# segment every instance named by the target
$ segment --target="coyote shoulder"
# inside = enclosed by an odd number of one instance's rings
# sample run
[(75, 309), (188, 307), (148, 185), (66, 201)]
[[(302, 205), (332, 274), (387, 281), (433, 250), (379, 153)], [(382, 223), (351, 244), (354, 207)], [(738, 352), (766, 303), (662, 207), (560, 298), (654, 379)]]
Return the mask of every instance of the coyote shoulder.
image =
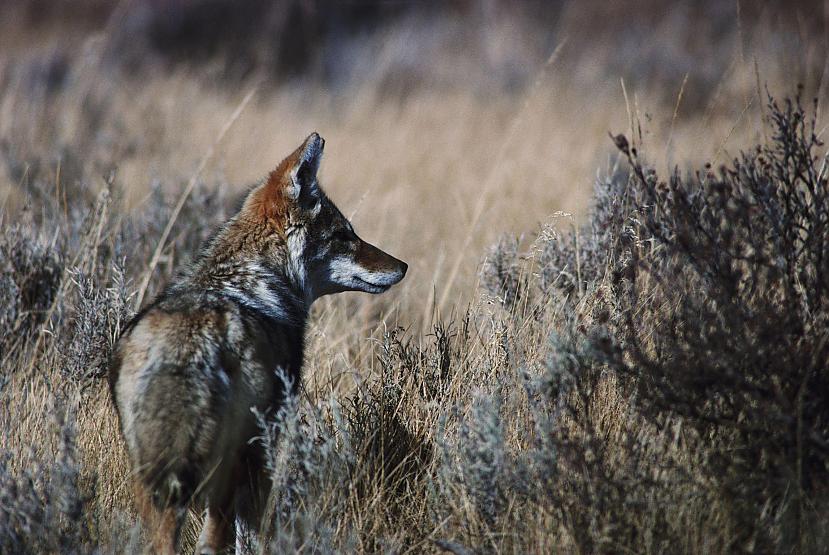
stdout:
[(283, 375), (296, 387), (301, 376), (304, 334), (310, 306), (320, 296), (348, 290), (381, 293), (403, 278), (408, 265), (358, 238), (348, 220), (325, 195), (316, 178), (325, 141), (314, 132), (261, 183), (249, 193), (240, 211), (204, 244), (194, 264), (127, 325), (116, 346), (110, 368), (110, 385), (137, 485), (145, 524), (152, 533), (157, 552), (176, 552), (181, 524), (188, 508), (206, 508), (206, 521), (200, 537), (198, 553), (215, 553), (233, 544), (236, 518), (256, 529), (269, 484), (264, 475), (262, 445), (252, 440), (259, 432), (252, 409), (274, 412), (291, 391), (285, 391)]

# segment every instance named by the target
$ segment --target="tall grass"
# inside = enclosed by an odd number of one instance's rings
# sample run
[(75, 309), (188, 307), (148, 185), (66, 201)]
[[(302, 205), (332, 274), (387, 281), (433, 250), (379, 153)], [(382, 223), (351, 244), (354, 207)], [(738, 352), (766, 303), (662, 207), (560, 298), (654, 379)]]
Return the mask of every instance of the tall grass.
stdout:
[[(18, 38), (25, 47), (0, 58), (0, 327), (0, 442), (0, 552), (138, 552), (145, 542), (135, 511), (128, 465), (103, 375), (110, 350), (148, 276), (145, 298), (151, 298), (236, 208), (247, 184), (261, 177), (312, 128), (328, 139), (321, 181), (363, 236), (411, 264), (402, 286), (377, 299), (348, 293), (317, 303), (309, 329), (305, 374), (300, 396), (277, 415), (261, 415), (261, 440), (268, 448), (272, 485), (267, 520), (242, 540), (252, 552), (580, 552), (825, 552), (826, 491), (825, 336), (826, 224), (822, 40), (804, 23), (794, 44), (789, 24), (766, 15), (691, 8), (639, 18), (617, 12), (615, 23), (595, 18), (596, 6), (561, 7), (546, 31), (494, 3), (494, 10), (450, 15), (437, 26), (428, 13), (396, 18), (346, 46), (378, 65), (343, 68), (358, 77), (340, 82), (315, 73), (285, 82), (279, 70), (239, 77), (239, 67), (189, 59), (159, 60), (156, 52), (137, 66), (120, 65), (117, 46), (131, 11), (110, 20), (95, 41)], [(438, 52), (460, 43), (448, 66), (411, 53)], [(798, 82), (822, 101), (816, 107), (793, 97)], [(192, 547), (201, 515), (191, 514), (184, 544)], [(233, 114), (254, 83), (259, 90), (238, 118)], [(765, 86), (782, 99), (769, 104)], [(561, 43), (553, 64), (542, 65)]]

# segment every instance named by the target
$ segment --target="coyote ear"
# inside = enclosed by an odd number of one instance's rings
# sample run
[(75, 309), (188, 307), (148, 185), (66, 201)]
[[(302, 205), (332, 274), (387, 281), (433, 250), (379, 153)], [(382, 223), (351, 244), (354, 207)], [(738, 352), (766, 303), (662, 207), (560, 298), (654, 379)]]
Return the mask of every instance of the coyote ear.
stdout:
[(322, 156), (325, 141), (315, 132), (309, 135), (304, 142), (290, 157), (291, 163), (289, 167), (290, 183), (288, 187), (287, 195), (293, 200), (297, 200), (314, 192), (317, 188), (317, 174)]

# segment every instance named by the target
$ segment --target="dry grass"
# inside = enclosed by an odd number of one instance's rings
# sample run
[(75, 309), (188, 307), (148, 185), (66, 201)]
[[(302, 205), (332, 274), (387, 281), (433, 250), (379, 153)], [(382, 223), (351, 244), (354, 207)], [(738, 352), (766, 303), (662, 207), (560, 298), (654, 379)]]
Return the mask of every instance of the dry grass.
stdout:
[[(14, 547), (34, 551), (132, 551), (140, 544), (121, 439), (104, 380), (89, 371), (106, 352), (142, 281), (174, 203), (249, 89), (258, 90), (208, 160), (149, 281), (148, 298), (160, 289), (252, 182), (262, 177), (312, 129), (328, 141), (321, 182), (362, 236), (410, 264), (404, 283), (379, 299), (349, 293), (319, 301), (310, 326), (300, 421), (282, 423), (283, 439), (275, 441), (284, 492), (274, 499), (275, 552), (297, 549), (327, 552), (700, 552), (763, 551), (780, 548), (742, 535), (714, 479), (699, 470), (710, 446), (681, 432), (682, 422), (645, 418), (614, 375), (600, 372), (560, 396), (549, 392), (550, 376), (581, 363), (579, 330), (601, 320), (603, 308), (613, 304), (611, 275), (587, 270), (597, 260), (575, 260), (573, 291), (502, 305), (504, 292), (480, 287), (480, 268), (496, 260), (517, 289), (548, 279), (539, 260), (500, 259), (487, 249), (503, 236), (526, 234), (510, 251), (536, 253), (561, 233), (587, 223), (594, 182), (615, 174), (621, 161), (606, 133), (625, 132), (661, 175), (674, 166), (727, 163), (738, 150), (767, 140), (765, 88), (783, 97), (801, 83), (826, 105), (825, 44), (820, 32), (761, 13), (749, 21), (727, 11), (676, 10), (664, 18), (647, 17), (649, 1), (637, 12), (596, 18), (596, 6), (562, 8), (553, 31), (545, 35), (516, 16), (468, 21), (458, 17), (436, 27), (415, 17), (387, 25), (348, 51), (378, 62), (355, 61), (357, 79), (342, 87), (310, 78), (278, 83), (260, 76), (218, 82), (208, 67), (147, 65), (133, 73), (109, 60), (118, 38), (117, 20), (95, 34), (67, 38), (52, 27), (6, 35), (0, 66), (0, 280), (12, 301), (0, 321), (15, 326), (0, 341), (0, 436), (8, 454), (0, 462), (0, 505), (0, 532), (25, 531)], [(33, 272), (49, 265), (40, 252), (53, 253), (54, 280)], [(77, 488), (79, 508), (61, 500), (67, 486)], [(77, 326), (77, 314), (96, 314), (93, 325)], [(524, 78), (503, 84), (511, 63)], [(550, 222), (537, 240), (538, 222)], [(21, 247), (12, 249), (14, 225)]]

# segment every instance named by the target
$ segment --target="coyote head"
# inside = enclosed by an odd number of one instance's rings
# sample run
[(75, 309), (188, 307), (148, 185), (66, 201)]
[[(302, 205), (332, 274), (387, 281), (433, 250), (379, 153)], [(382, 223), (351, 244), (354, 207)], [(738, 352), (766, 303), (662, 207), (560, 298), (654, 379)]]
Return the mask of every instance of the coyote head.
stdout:
[(256, 236), (257, 254), (269, 268), (285, 268), (288, 277), (310, 302), (323, 295), (346, 291), (383, 292), (403, 278), (408, 265), (359, 238), (349, 221), (325, 195), (317, 179), (317, 174), (323, 151), (324, 141), (317, 133), (312, 133), (299, 148), (281, 162), (264, 183), (250, 193), (240, 215), (247, 223), (248, 234)]

